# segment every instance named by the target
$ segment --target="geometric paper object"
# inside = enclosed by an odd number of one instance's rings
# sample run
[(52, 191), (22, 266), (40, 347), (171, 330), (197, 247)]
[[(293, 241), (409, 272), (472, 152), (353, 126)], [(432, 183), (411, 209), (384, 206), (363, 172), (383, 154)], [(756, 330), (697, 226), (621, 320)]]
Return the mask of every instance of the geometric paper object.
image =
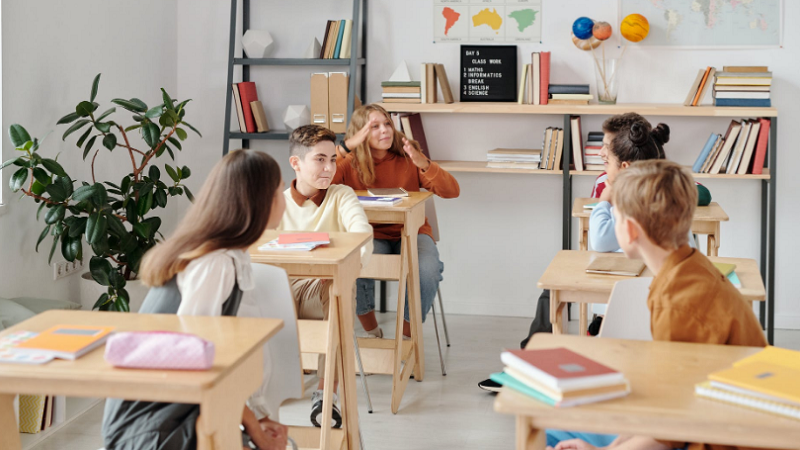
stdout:
[(291, 133), (295, 129), (301, 126), (307, 125), (311, 123), (310, 115), (310, 111), (308, 107), (304, 105), (290, 105), (284, 114), (284, 122), (287, 132)]
[(388, 81), (407, 82), (412, 81), (406, 62), (403, 60), (399, 66), (396, 69)]
[(319, 54), (321, 49), (321, 45), (317, 38), (314, 38), (314, 42), (308, 47), (303, 57), (307, 59), (314, 59), (319, 58)]
[(273, 44), (273, 39), (269, 32), (262, 30), (251, 30), (246, 31), (242, 39), (242, 45), (244, 52), (248, 58), (263, 58), (267, 56)]

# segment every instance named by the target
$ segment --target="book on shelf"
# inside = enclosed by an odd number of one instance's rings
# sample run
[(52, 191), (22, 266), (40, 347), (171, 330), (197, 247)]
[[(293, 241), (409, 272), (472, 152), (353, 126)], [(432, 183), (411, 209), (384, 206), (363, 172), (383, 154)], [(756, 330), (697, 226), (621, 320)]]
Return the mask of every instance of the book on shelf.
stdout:
[(711, 152), (715, 146), (717, 141), (721, 136), (715, 133), (711, 133), (711, 134), (701, 152), (692, 167), (693, 172), (697, 173), (701, 173), (706, 161), (711, 153)]
[(337, 35), (336, 31), (338, 27), (339, 23), (338, 21), (329, 21), (330, 25), (327, 29), (327, 33), (326, 37), (324, 41), (323, 50), (323, 59), (330, 59), (330, 56), (335, 45), (335, 40)]
[(258, 97), (255, 82), (241, 82), (238, 83), (240, 98), (241, 96), (242, 110), (244, 116), (247, 133), (255, 133), (257, 129), (256, 126), (255, 121), (251, 107), (251, 102), (258, 101)]
[(517, 103), (520, 104), (525, 104), (525, 98), (528, 75), (530, 68), (531, 64), (523, 64), (522, 71), (520, 78)]
[(401, 202), (403, 200), (398, 197), (385, 197), (363, 196), (357, 196), (362, 206), (391, 207)]
[(716, 78), (757, 78), (772, 78), (772, 72), (737, 72), (721, 71), (716, 73)]
[(351, 55), (352, 31), (353, 22), (350, 18), (345, 21), (344, 31), (342, 39), (341, 50), (340, 55), (340, 59), (349, 59)]
[(589, 104), (589, 100), (576, 100), (554, 99), (549, 99), (547, 104), (560, 105), (587, 105)]
[(590, 164), (588, 163), (584, 165), (584, 170), (587, 171), (605, 171), (605, 165), (603, 164)]
[(421, 97), (420, 92), (382, 92), (382, 98), (401, 98), (420, 99)]
[(716, 71), (717, 70), (713, 67), (708, 66), (704, 72), (703, 76), (699, 85), (691, 102), (691, 106), (697, 106), (702, 103), (702, 101), (708, 88), (712, 83), (713, 78)]
[(399, 103), (414, 104), (418, 104), (423, 103), (423, 98), (383, 98), (382, 101), (384, 103)]
[(434, 65), (435, 74), (438, 84), (441, 89), (443, 98), (445, 103), (449, 104), (454, 103), (454, 99), (448, 79), (447, 74), (445, 68), (443, 64), (438, 63)]
[(602, 142), (604, 138), (605, 134), (603, 131), (590, 131), (587, 136), (587, 141), (590, 142), (596, 142), (602, 145)]
[(718, 135), (719, 137), (715, 142), (714, 146), (711, 151), (708, 158), (705, 161), (701, 170), (701, 173), (708, 173), (709, 170), (713, 163), (716, 159), (719, 153), (721, 148), (724, 144), (724, 138), (722, 135)]
[(408, 192), (402, 188), (372, 188), (368, 189), (369, 195), (375, 197), (395, 197), (400, 198), (409, 196)]
[(330, 35), (330, 31), (333, 21), (329, 20), (327, 22), (322, 44), (320, 50), (319, 59), (325, 59), (326, 50), (328, 45)]
[(263, 132), (268, 132), (269, 128), (264, 108), (262, 102), (258, 101), (253, 101), (250, 105), (253, 114), (256, 127), (256, 132), (262, 133)]
[(542, 151), (538, 149), (521, 149), (497, 148), (487, 152), (487, 161), (492, 162), (511, 162), (538, 163), (541, 159), (541, 155)]
[(572, 141), (572, 156), (576, 171), (584, 171), (583, 162), (583, 142), (581, 124), (581, 116), (571, 116), (570, 120)]
[(757, 119), (760, 123), (759, 134), (755, 151), (751, 173), (754, 174), (759, 175), (763, 173), (764, 164), (766, 157), (767, 147), (769, 139), (769, 135), (771, 120), (764, 118)]
[(247, 132), (245, 120), (239, 90), (238, 83), (232, 83), (233, 100), (235, 104), (239, 126), (240, 132), (245, 133)]
[(548, 389), (566, 392), (612, 386), (617, 386), (626, 382), (624, 375), (620, 372), (591, 359), (565, 348), (555, 348), (538, 350), (506, 350), (501, 353), (501, 360), (506, 366), (543, 385)]
[(561, 128), (557, 128), (555, 133), (557, 141), (556, 146), (556, 152), (554, 160), (553, 170), (557, 170), (562, 168), (562, 158), (564, 146), (564, 130)]
[(340, 20), (339, 23), (337, 38), (333, 55), (332, 59), (339, 59), (340, 57), (341, 50), (343, 39), (345, 28), (345, 20)]
[(751, 120), (751, 127), (747, 142), (740, 162), (736, 173), (739, 175), (747, 174), (749, 169), (752, 173), (751, 163), (760, 133), (761, 122), (757, 120)]
[(643, 261), (634, 259), (610, 257), (606, 256), (599, 256), (592, 261), (585, 269), (586, 273), (635, 277), (639, 276), (643, 272), (645, 265)]
[(103, 344), (114, 329), (114, 327), (102, 326), (58, 325), (50, 328), (29, 339), (14, 346), (13, 351), (22, 353), (46, 355), (61, 359), (74, 360)]
[(550, 94), (550, 97), (554, 100), (592, 100), (593, 96), (590, 94)]
[(735, 72), (733, 73), (740, 72), (748, 73), (757, 72), (768, 72), (769, 70), (767, 66), (723, 66), (723, 71), (726, 72)]
[(694, 81), (691, 86), (686, 98), (683, 104), (685, 106), (693, 106), (693, 102), (696, 95), (705, 75), (706, 70), (699, 69), (698, 73)]
[(406, 136), (410, 140), (416, 141), (420, 146), (421, 151), (426, 157), (430, 159), (430, 154), (427, 141), (421, 119), (421, 115), (418, 113), (409, 114), (400, 116), (400, 120), (402, 127), (402, 131)]
[(590, 94), (590, 86), (587, 84), (550, 84), (548, 87), (548, 93), (552, 95), (553, 94)]
[(407, 87), (411, 88), (415, 87), (419, 89), (421, 86), (421, 81), (384, 81), (380, 83), (383, 88), (392, 87)]
[(558, 128), (554, 128), (551, 135), (550, 144), (548, 151), (548, 157), (545, 162), (547, 170), (554, 170), (554, 163), (558, 146)]
[(536, 105), (540, 105), (541, 103), (540, 95), (539, 94), (541, 86), (541, 54), (538, 52), (533, 52), (531, 58), (532, 56), (532, 74), (531, 81), (532, 79), (530, 96), (531, 98), (531, 104)]
[(769, 98), (765, 99), (747, 99), (745, 98), (735, 99), (715, 98), (715, 106), (726, 107), (771, 107), (771, 101)]
[(541, 158), (541, 162), (540, 167), (543, 169), (547, 169), (547, 162), (549, 158), (552, 137), (554, 132), (555, 128), (551, 127), (547, 127), (544, 132), (543, 136), (543, 140)]
[(751, 86), (729, 85), (716, 85), (716, 83), (712, 89), (716, 92), (770, 92), (770, 86)]
[(551, 56), (551, 52), (540, 52), (540, 76), (539, 78), (540, 84), (538, 93), (541, 105), (547, 105), (549, 100), (549, 84), (550, 78)]
[(713, 93), (713, 98), (718, 99), (770, 99), (770, 91), (719, 91), (715, 90)]
[(749, 134), (752, 127), (752, 121), (748, 120), (743, 120), (741, 124), (741, 129), (738, 136), (730, 157), (730, 162), (726, 165), (724, 173), (731, 174), (735, 174), (741, 162), (744, 152), (745, 147), (749, 139)]
[(755, 86), (771, 86), (772, 82), (772, 77), (720, 77), (722, 78), (717, 78), (716, 83), (718, 85), (724, 85)]
[(427, 68), (426, 63), (422, 63), (420, 67), (420, 81), (421, 103), (424, 104), (428, 103), (427, 96), (428, 85), (427, 74)]
[(720, 151), (715, 160), (708, 173), (713, 174), (719, 174), (722, 167), (725, 161), (728, 157), (732, 149), (742, 127), (741, 122), (734, 120), (732, 120), (724, 138), (724, 143), (720, 150)]
[(431, 63), (425, 63), (426, 89), (426, 93), (422, 93), (426, 95), (426, 103), (437, 103), (438, 99), (437, 79), (435, 73), (435, 64)]
[(486, 165), (487, 168), (504, 169), (536, 170), (540, 170), (540, 162), (531, 163), (519, 162), (504, 162), (500, 161), (496, 162), (492, 161), (488, 161)]

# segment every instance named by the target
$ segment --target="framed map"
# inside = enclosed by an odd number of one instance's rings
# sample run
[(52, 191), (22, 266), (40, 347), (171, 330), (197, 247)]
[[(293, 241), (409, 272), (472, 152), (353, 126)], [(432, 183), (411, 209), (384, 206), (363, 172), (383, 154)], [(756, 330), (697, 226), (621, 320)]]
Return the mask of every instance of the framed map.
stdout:
[(542, 0), (434, 0), (434, 43), (537, 43), (541, 41)]
[(778, 47), (782, 45), (783, 18), (782, 14), (783, 0), (619, 0), (619, 17), (620, 21), (629, 14), (638, 13), (647, 18), (650, 25), (649, 36), (636, 45), (647, 46), (711, 48), (727, 48)]

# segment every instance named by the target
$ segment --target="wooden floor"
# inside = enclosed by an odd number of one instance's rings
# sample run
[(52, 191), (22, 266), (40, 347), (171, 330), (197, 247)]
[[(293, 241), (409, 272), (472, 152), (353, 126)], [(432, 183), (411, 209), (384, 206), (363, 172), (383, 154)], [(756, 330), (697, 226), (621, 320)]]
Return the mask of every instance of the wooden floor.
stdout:
[[(517, 348), (521, 339), (526, 335), (531, 319), (517, 318), (462, 316), (447, 316), (452, 346), (448, 349), (444, 348), (447, 376), (441, 375), (432, 320), (430, 314), (424, 326), (426, 349), (426, 378), (420, 383), (410, 382), (398, 414), (392, 415), (390, 409), (391, 379), (387, 376), (368, 376), (368, 383), (374, 407), (374, 414), (367, 414), (366, 402), (359, 382), (360, 417), (366, 450), (465, 449), (508, 449), (514, 447), (514, 422), (512, 417), (493, 413), (493, 396), (478, 389), (476, 384), (491, 372), (503, 368), (498, 357), (503, 348)], [(102, 416), (102, 403), (33, 448), (37, 450), (95, 450), (102, 447), (100, 435)], [(287, 404), (282, 410), (281, 421), (286, 424), (309, 425), (310, 401), (310, 390), (305, 399)], [(775, 335), (778, 346), (800, 350), (800, 331), (777, 330)], [(394, 320), (394, 314), (378, 315), (385, 332), (390, 330)], [(576, 333), (577, 320), (570, 322), (570, 332)], [(440, 326), (441, 339), (444, 346), (444, 337)]]

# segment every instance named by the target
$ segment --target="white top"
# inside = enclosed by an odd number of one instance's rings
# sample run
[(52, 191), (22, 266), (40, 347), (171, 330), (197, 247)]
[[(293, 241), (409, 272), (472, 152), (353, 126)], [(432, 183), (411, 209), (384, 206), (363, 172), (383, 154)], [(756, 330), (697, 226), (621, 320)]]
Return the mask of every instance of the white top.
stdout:
[(249, 253), (243, 250), (222, 249), (207, 254), (190, 262), (184, 270), (178, 274), (177, 283), (182, 299), (177, 314), (182, 315), (207, 316), (221, 316), (223, 303), (229, 298), (236, 280), (241, 291), (251, 291), (254, 287)]

